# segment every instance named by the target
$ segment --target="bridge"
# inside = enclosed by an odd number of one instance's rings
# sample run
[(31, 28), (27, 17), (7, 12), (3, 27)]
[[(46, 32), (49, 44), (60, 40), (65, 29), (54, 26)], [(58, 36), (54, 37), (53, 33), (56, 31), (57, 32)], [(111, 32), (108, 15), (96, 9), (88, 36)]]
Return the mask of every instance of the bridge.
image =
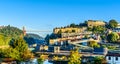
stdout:
[(54, 32), (51, 30), (26, 30), (24, 26), (23, 26), (22, 30), (24, 35), (26, 35), (26, 32), (34, 32), (38, 33), (49, 32)]

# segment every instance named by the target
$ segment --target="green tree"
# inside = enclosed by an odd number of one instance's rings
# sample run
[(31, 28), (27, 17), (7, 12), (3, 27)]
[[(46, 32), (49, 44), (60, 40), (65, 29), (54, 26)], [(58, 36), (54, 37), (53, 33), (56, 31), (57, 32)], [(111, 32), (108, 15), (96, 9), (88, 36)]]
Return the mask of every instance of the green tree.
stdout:
[(76, 27), (76, 24), (72, 23), (71, 25), (70, 23), (70, 27)]
[(88, 41), (88, 46), (93, 47), (100, 47), (96, 41)]
[(61, 34), (62, 32), (62, 30), (60, 29), (57, 34)]
[(39, 64), (43, 64), (43, 63), (45, 60), (44, 56), (43, 58), (44, 55), (39, 55), (41, 56), (37, 59), (38, 63)]
[(13, 40), (13, 42), (11, 46), (11, 47), (17, 51), (18, 51), (19, 54), (17, 55), (20, 57), (15, 59), (19, 61), (24, 61), (29, 59), (33, 57), (33, 54), (28, 50), (28, 46), (26, 42), (25, 42), (23, 38), (18, 38), (20, 39)]
[(104, 33), (105, 29), (105, 27), (101, 26), (94, 26), (92, 29), (93, 33)]
[(12, 39), (9, 37), (7, 37), (2, 34), (0, 34), (0, 46), (1, 46), (9, 45), (9, 41)]
[(92, 28), (91, 27), (87, 27), (88, 32), (89, 31), (92, 31)]
[(1, 30), (0, 28), (0, 33), (7, 37), (10, 36), (8, 37), (14, 38), (18, 38), (22, 33), (23, 35), (23, 31), (19, 29), (16, 27), (15, 27), (8, 25), (9, 26), (4, 26)]
[(100, 56), (96, 57), (95, 56), (93, 64), (107, 64), (107, 62), (105, 58)]
[(84, 38), (87, 39), (90, 37), (87, 35), (85, 35)]
[(109, 21), (109, 24), (110, 28), (114, 28), (117, 27), (118, 23), (116, 20), (113, 19)]
[(78, 49), (76, 49), (71, 51), (70, 50), (70, 55), (69, 59), (68, 64), (81, 64), (81, 57), (80, 59), (81, 56), (78, 51)]
[(20, 58), (19, 53), (17, 50), (10, 47), (11, 48), (1, 49), (0, 52), (0, 57), (3, 58), (11, 58), (16, 59)]
[(106, 40), (106, 35), (101, 35), (101, 39), (104, 40)]
[(66, 30), (65, 33), (70, 33), (70, 31), (68, 30)]
[(113, 33), (108, 34), (107, 39), (109, 42), (116, 42), (119, 38), (119, 37), (118, 33), (115, 32), (111, 32)]
[(50, 35), (48, 33), (45, 38), (45, 40), (47, 43), (48, 46), (49, 44)]

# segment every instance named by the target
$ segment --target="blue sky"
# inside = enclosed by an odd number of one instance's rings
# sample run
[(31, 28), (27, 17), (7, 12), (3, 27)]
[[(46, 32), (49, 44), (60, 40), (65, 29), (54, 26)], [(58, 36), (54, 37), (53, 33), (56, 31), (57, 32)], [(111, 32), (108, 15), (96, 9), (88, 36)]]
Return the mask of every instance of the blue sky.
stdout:
[(75, 23), (77, 24), (86, 20), (92, 19), (95, 20), (102, 20), (109, 21), (111, 19), (116, 19), (119, 23), (120, 19), (120, 0), (0, 0), (0, 25), (9, 25), (15, 26), (19, 28), (22, 28), (22, 26), (25, 26), (27, 30), (51, 30), (55, 27), (59, 27), (67, 25), (71, 23)]

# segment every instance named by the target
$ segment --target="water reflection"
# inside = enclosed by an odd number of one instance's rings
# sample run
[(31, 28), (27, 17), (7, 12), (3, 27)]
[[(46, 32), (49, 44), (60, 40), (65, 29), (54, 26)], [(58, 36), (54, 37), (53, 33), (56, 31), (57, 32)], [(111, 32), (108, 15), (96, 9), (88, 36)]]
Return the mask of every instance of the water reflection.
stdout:
[(37, 58), (34, 59), (26, 62), (20, 62), (20, 64), (53, 64), (54, 63), (51, 63), (47, 60), (43, 61), (45, 62), (40, 62), (38, 63)]

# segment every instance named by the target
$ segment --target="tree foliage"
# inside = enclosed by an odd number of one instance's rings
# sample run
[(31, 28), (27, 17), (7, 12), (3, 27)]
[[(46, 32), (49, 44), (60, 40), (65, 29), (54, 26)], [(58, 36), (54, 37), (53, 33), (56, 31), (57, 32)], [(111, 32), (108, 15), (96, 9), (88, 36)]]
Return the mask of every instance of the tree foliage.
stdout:
[(15, 27), (13, 27), (9, 25), (7, 26), (6, 26), (1, 29), (0, 28), (0, 33), (4, 35), (5, 36), (11, 36), (9, 37), (14, 38), (18, 37), (23, 33), (22, 30), (19, 29)]
[(39, 55), (41, 56), (37, 59), (38, 63), (39, 64), (43, 64), (43, 63), (45, 60), (44, 56), (43, 58), (44, 55)]
[(107, 60), (103, 57), (97, 56), (99, 57), (95, 57), (94, 60), (93, 64), (107, 64)]
[(88, 46), (93, 47), (100, 47), (96, 41), (88, 41)]
[(43, 42), (43, 38), (40, 36), (36, 34), (29, 33), (28, 35), (27, 33), (25, 37), (24, 35), (24, 39), (28, 45), (33, 45), (31, 44), (39, 43)]
[(20, 58), (19, 53), (16, 49), (14, 49), (11, 47), (6, 49), (1, 49), (0, 52), (0, 57), (3, 58), (8, 58), (19, 59)]
[(15, 27), (13, 27), (9, 25), (7, 26), (5, 26), (0, 29), (0, 46), (10, 45), (9, 44), (9, 43), (12, 38), (16, 38), (20, 37), (21, 33), (22, 35), (22, 30), (19, 29)]
[(109, 42), (116, 42), (119, 38), (119, 37), (118, 33), (115, 32), (111, 32), (113, 33), (108, 34), (107, 39)]
[(62, 30), (60, 29), (57, 34), (61, 34), (62, 32)]
[(94, 26), (92, 29), (93, 33), (104, 33), (105, 29), (105, 27), (101, 26)]
[(19, 38), (19, 39), (14, 40), (14, 42), (12, 46), (10, 46), (19, 52), (19, 55), (21, 57), (15, 60), (22, 61), (26, 60), (30, 58), (31, 58), (32, 54), (31, 53), (28, 49), (28, 45), (27, 44), (24, 40), (23, 38)]
[(6, 37), (2, 34), (0, 34), (0, 46), (1, 46), (9, 45), (9, 41), (12, 39), (10, 37)]
[(70, 23), (70, 27), (76, 27), (76, 24), (72, 23), (71, 25)]
[(22, 39), (24, 38), (20, 38), (18, 39), (13, 40), (10, 42), (12, 42), (9, 48), (5, 49), (0, 49), (0, 57), (3, 58), (12, 58), (18, 61), (23, 61), (31, 59), (33, 56), (33, 55), (29, 49), (28, 51), (28, 47), (27, 43)]
[(114, 28), (117, 27), (118, 23), (116, 20), (113, 19), (109, 21), (109, 24), (110, 28)]
[(81, 56), (78, 51), (78, 49), (70, 51), (70, 55), (68, 64), (81, 64), (81, 57), (80, 59)]

